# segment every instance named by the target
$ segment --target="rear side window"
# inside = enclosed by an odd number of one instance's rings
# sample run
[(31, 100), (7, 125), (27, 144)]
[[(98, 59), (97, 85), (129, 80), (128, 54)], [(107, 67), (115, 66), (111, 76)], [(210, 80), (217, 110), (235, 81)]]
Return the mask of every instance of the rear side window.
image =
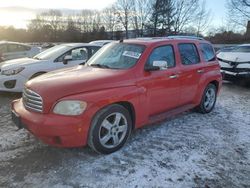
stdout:
[(8, 51), (11, 52), (19, 52), (26, 51), (30, 50), (30, 47), (22, 45), (16, 44), (8, 44)]
[(22, 51), (30, 51), (31, 49), (31, 47), (29, 46), (19, 45), (19, 50)]
[(204, 60), (207, 62), (214, 61), (215, 59), (215, 54), (212, 46), (209, 44), (202, 43), (201, 45), (200, 43), (200, 46)]
[(7, 51), (7, 45), (3, 44), (1, 45), (0, 46), (0, 56), (1, 54), (2, 53), (6, 53)]
[(200, 62), (200, 58), (196, 47), (195, 44), (190, 43), (186, 43), (184, 44), (180, 44), (178, 45), (180, 54), (181, 56), (181, 60), (183, 65), (189, 65), (196, 64)]
[(151, 66), (153, 65), (153, 61), (167, 61), (168, 67), (169, 68), (174, 67), (175, 65), (175, 60), (173, 47), (169, 45), (165, 45), (167, 46), (163, 46), (155, 48), (151, 54), (149, 58), (146, 66)]

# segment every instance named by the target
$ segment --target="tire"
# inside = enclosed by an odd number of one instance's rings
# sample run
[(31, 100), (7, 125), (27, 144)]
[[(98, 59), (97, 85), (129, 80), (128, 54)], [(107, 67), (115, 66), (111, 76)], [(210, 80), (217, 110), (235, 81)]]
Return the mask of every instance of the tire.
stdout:
[(213, 84), (209, 84), (206, 88), (203, 93), (202, 99), (199, 105), (199, 106), (195, 109), (199, 112), (204, 114), (209, 113), (212, 111), (215, 105), (217, 98), (217, 89), (215, 85)]
[(88, 144), (92, 149), (98, 153), (105, 154), (109, 154), (114, 152), (120, 149), (126, 142), (130, 136), (132, 128), (132, 120), (130, 114), (128, 110), (122, 106), (117, 104), (115, 104), (107, 107), (99, 111), (94, 117), (92, 121), (88, 137)]
[(35, 74), (31, 76), (29, 80), (30, 80), (43, 74), (45, 74), (45, 72), (37, 72), (39, 73), (35, 73)]

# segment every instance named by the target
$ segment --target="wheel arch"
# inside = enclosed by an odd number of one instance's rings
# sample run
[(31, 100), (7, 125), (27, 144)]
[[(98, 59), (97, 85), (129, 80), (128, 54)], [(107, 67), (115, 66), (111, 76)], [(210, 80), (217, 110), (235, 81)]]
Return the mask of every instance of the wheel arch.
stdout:
[(212, 80), (207, 80), (209, 81), (203, 82), (203, 83), (199, 89), (199, 91), (196, 96), (195, 103), (195, 105), (201, 104), (199, 103), (201, 102), (204, 90), (206, 89), (209, 84), (211, 84), (215, 85), (215, 86), (217, 90), (217, 94), (219, 93), (220, 87), (220, 83), (219, 81), (215, 79), (210, 79)]
[(114, 103), (115, 104), (121, 105), (122, 106), (128, 110), (131, 116), (132, 122), (132, 130), (136, 129), (135, 128), (136, 117), (134, 105), (130, 102), (126, 101), (123, 101)]
[(217, 92), (218, 94), (219, 88), (219, 82), (216, 80), (212, 80), (214, 81), (210, 81), (207, 85), (212, 84), (216, 86)]
[(41, 71), (34, 73), (29, 79), (29, 80), (41, 75), (47, 73), (46, 71)]

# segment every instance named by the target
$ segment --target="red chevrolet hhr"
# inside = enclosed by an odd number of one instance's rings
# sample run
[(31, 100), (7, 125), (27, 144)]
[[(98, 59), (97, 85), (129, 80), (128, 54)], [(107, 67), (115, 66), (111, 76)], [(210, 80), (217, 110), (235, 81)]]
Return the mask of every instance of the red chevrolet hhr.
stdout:
[(76, 147), (88, 145), (97, 152), (107, 154), (115, 151), (122, 147), (128, 139), (132, 130), (164, 119), (187, 110), (194, 108), (203, 113), (209, 113), (214, 107), (219, 89), (220, 90), (222, 77), (213, 47), (210, 43), (200, 38), (175, 36), (163, 38), (144, 38), (114, 42), (105, 46), (98, 52), (84, 65), (48, 73), (27, 82), (21, 99), (12, 102), (12, 119), (19, 128), (25, 128), (41, 140), (50, 145), (62, 147)]

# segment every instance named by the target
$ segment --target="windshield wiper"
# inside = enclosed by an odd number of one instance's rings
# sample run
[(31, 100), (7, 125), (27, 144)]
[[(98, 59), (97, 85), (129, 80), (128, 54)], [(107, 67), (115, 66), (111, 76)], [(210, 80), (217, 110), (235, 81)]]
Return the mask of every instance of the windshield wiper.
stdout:
[(110, 66), (102, 64), (90, 64), (90, 66), (101, 68), (112, 68)]
[(41, 59), (37, 57), (33, 57), (33, 59), (40, 60), (41, 60)]

